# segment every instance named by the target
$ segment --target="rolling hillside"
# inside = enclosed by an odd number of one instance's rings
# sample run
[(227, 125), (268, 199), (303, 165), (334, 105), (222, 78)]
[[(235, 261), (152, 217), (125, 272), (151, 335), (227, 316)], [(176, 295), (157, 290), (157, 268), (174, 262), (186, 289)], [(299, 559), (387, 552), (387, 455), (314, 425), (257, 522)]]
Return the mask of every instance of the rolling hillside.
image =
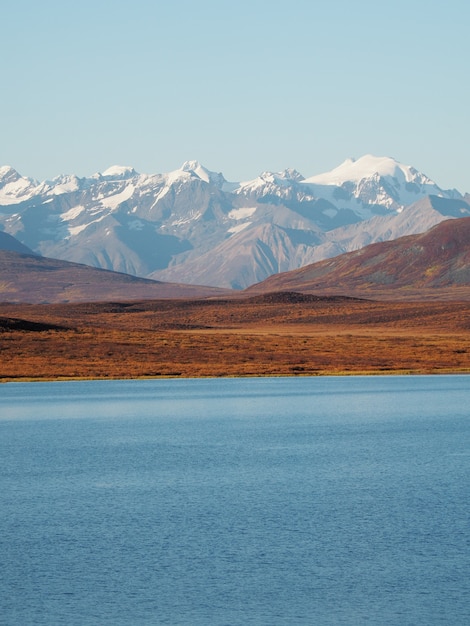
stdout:
[(153, 281), (115, 272), (94, 268), (84, 265), (22, 253), (11, 250), (0, 249), (0, 302), (46, 303), (106, 301), (165, 298), (198, 298), (225, 294), (226, 290), (214, 288)]
[(330, 294), (389, 299), (470, 299), (470, 217), (443, 221), (423, 234), (406, 236), (395, 240), (371, 244), (355, 251), (309, 265), (300, 269), (275, 275), (248, 289), (246, 293), (262, 293), (278, 291), (296, 291), (305, 293)]

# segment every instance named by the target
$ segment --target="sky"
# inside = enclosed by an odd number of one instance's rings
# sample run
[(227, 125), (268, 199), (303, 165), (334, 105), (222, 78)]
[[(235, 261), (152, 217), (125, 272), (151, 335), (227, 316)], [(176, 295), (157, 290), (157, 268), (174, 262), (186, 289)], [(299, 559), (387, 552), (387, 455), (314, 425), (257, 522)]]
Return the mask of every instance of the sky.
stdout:
[(427, 174), (442, 187), (470, 191), (469, 147), (470, 143), (470, 48), (468, 44), (469, 0), (397, 0), (385, 2), (366, 0), (240, 0), (236, 2), (173, 0), (0, 0), (1, 20), (0, 165), (11, 165), (23, 175), (43, 180), (70, 172), (85, 177), (115, 164), (128, 165), (143, 173), (160, 173), (177, 169), (187, 160), (196, 160), (232, 181), (250, 180), (263, 172), (295, 168), (307, 177), (332, 169), (348, 158), (370, 154), (393, 157)]

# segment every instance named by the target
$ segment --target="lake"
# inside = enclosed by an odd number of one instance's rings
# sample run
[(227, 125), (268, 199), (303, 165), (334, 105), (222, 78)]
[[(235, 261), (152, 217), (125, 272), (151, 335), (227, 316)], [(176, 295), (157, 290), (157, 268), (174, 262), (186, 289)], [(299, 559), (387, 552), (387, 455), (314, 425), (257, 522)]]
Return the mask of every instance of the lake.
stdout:
[(8, 625), (205, 625), (364, 624), (397, 625), (468, 624), (470, 620), (469, 488), (470, 468), (470, 377), (461, 376), (388, 376), (236, 379), (108, 381), (0, 384), (0, 623)]

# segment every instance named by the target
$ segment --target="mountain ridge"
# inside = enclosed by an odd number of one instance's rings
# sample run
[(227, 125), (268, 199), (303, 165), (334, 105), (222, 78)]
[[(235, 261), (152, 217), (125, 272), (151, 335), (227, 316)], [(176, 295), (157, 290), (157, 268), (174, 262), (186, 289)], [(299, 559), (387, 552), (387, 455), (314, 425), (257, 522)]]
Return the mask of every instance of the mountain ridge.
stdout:
[(330, 172), (306, 178), (291, 168), (277, 173), (265, 172), (251, 181), (228, 182), (220, 172), (212, 172), (196, 161), (186, 161), (180, 169), (161, 174), (140, 174), (129, 166), (114, 166), (86, 178), (65, 174), (43, 183), (23, 177), (10, 166), (0, 167), (0, 230), (14, 237), (37, 254), (156, 280), (243, 289), (280, 271), (288, 271), (374, 242), (424, 231), (441, 220), (470, 216), (470, 196), (455, 190), (444, 190), (413, 167), (404, 165), (391, 158), (367, 155), (356, 160), (348, 160)]
[(129, 301), (143, 299), (162, 299), (203, 298), (227, 295), (227, 290), (202, 286), (166, 283), (110, 271), (70, 262), (1, 248), (2, 240), (0, 235), (0, 303), (48, 303), (114, 301)]
[(442, 221), (424, 233), (404, 236), (394, 240), (373, 243), (358, 250), (305, 266), (299, 269), (269, 277), (264, 281), (247, 289), (245, 294), (256, 294), (281, 291), (328, 295), (332, 294), (364, 298), (415, 299), (470, 299), (470, 217)]

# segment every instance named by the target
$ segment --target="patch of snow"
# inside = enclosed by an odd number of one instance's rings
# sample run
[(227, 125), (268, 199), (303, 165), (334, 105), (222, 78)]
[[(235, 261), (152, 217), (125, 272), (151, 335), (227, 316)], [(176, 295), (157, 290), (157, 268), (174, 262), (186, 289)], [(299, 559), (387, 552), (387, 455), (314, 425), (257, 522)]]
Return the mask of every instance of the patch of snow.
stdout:
[(174, 221), (169, 225), (171, 226), (178, 226), (186, 224), (198, 219), (202, 216), (202, 212), (198, 212), (194, 211), (190, 213), (188, 217), (178, 219)]
[(0, 205), (7, 206), (9, 206), (21, 203), (26, 198), (22, 197), (13, 197), (6, 194), (4, 194), (0, 193)]
[(116, 209), (118, 205), (126, 201), (131, 198), (135, 190), (135, 185), (129, 184), (119, 193), (107, 197), (102, 199), (101, 202), (102, 206), (111, 210)]
[(73, 227), (69, 227), (68, 230), (68, 231), (71, 236), (75, 236), (77, 235), (84, 230), (90, 225), (88, 224), (83, 224), (85, 225), (81, 225)]
[(161, 199), (170, 191), (170, 187), (168, 186), (164, 186), (157, 194), (155, 197), (154, 201), (151, 206), (149, 210), (150, 211), (154, 208)]
[(228, 230), (229, 233), (234, 234), (238, 233), (242, 231), (250, 225), (253, 222), (249, 221), (234, 226), (229, 229)]
[(245, 219), (252, 216), (256, 210), (256, 207), (241, 207), (243, 208), (234, 209), (229, 212), (228, 215), (229, 219), (238, 220)]
[(326, 209), (321, 212), (328, 217), (333, 218), (337, 215), (338, 211), (334, 209)]
[[(78, 217), (85, 209), (85, 207), (81, 205), (76, 205), (78, 206), (73, 207), (66, 212), (62, 213), (60, 217), (63, 221), (67, 221), (72, 220)], [(49, 203), (52, 199), (48, 201)]]
[(101, 221), (106, 217), (105, 215), (98, 218), (99, 219), (93, 221), (86, 224), (81, 225), (73, 227), (68, 226), (68, 231), (71, 236), (75, 236), (77, 235), (93, 224)]

